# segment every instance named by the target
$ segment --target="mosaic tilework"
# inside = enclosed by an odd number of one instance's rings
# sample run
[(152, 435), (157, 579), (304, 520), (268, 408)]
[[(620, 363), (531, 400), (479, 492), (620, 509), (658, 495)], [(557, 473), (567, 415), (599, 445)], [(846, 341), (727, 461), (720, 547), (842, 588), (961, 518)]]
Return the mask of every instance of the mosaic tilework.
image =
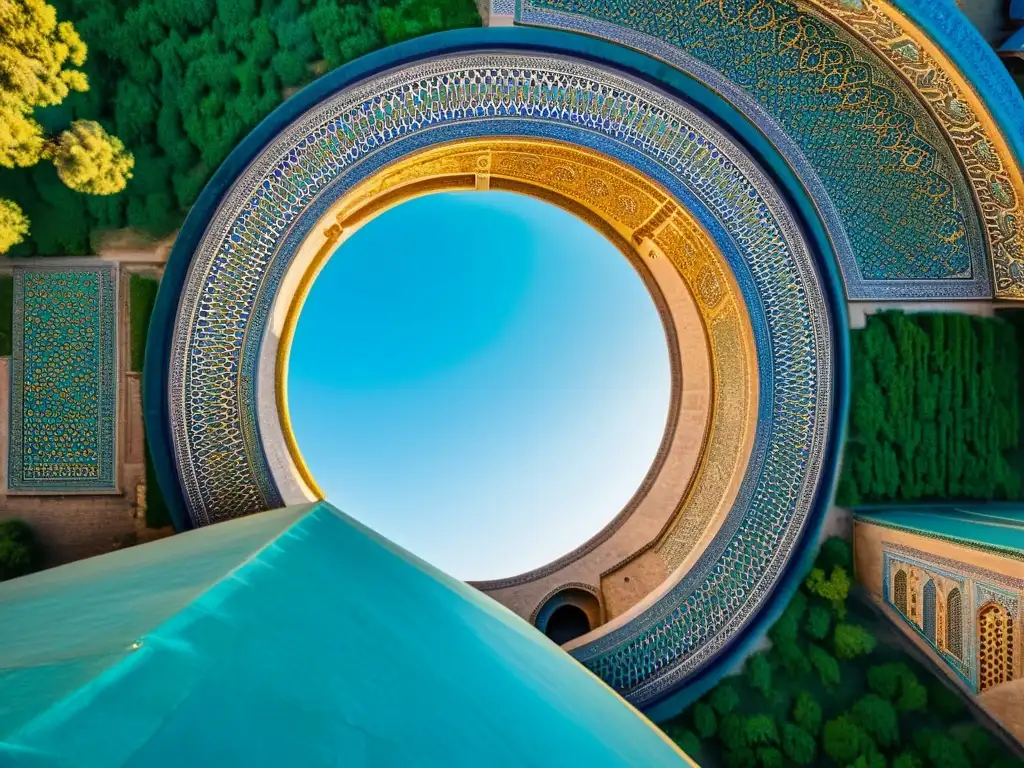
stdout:
[[(978, 610), (988, 602), (995, 602), (1007, 610), (1012, 618), (1019, 617), (1020, 592), (1024, 591), (1024, 580), (950, 558), (938, 556), (909, 546), (885, 542), (883, 546), (883, 599), (899, 613), (893, 602), (891, 587), (894, 574), (900, 569), (917, 568), (932, 578), (947, 580), (947, 592), (950, 585), (955, 585), (961, 591), (963, 624), (962, 637), (963, 651), (961, 659), (938, 648), (934, 649), (956, 674), (976, 692), (979, 686), (978, 651)], [(921, 628), (909, 618), (900, 613), (909, 629), (927, 641)]]
[(13, 491), (79, 492), (116, 490), (115, 470), (116, 424), (116, 284), (114, 266), (82, 268), (17, 268), (14, 275), (14, 310), (8, 487)]
[(751, 312), (758, 343), (762, 409), (755, 452), (735, 507), (721, 533), (684, 584), (622, 632), (576, 652), (591, 668), (638, 703), (706, 662), (770, 594), (803, 526), (817, 485), (831, 406), (831, 333), (821, 288), (802, 238), (779, 195), (750, 159), (714, 126), (689, 109), (633, 82), (587, 65), (559, 59), (481, 54), (437, 60), (380, 78), (329, 99), (296, 120), (245, 170), (213, 217), (194, 256), (180, 306), (171, 357), (170, 384), (171, 424), (183, 486), (197, 525), (275, 505), (254, 419), (254, 366), (271, 302), (296, 245), (330, 203), (382, 164), (429, 144), (469, 135), (541, 135), (592, 144), (652, 176), (694, 212), (728, 255)]
[[(819, 179), (841, 219), (856, 261), (842, 266), (851, 297), (992, 295), (984, 243), (970, 188), (959, 170), (955, 154), (924, 106), (875, 54), (841, 28), (825, 22), (799, 4), (774, 0), (729, 0), (723, 3), (679, 0), (659, 6), (621, 0), (596, 5), (589, 0), (520, 0), (518, 17), (527, 23), (567, 28), (608, 38), (652, 52), (689, 71), (688, 59), (694, 59), (742, 89), (771, 117), (763, 129), (777, 128), (798, 145), (815, 173), (800, 173), (810, 188)], [(844, 245), (830, 228), (842, 257)], [(800, 172), (800, 158), (788, 157)]]

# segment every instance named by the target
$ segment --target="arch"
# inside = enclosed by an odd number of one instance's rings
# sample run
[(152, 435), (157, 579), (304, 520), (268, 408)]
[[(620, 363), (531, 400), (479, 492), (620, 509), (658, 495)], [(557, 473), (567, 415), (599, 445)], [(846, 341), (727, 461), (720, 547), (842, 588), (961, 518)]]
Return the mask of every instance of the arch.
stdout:
[(998, 602), (988, 602), (978, 611), (978, 686), (979, 693), (1013, 679), (1014, 634), (1013, 619), (1007, 608)]
[(946, 598), (946, 613), (945, 646), (947, 652), (958, 659), (963, 660), (963, 615), (962, 594), (959, 588), (954, 587), (949, 592)]
[(560, 645), (567, 643), (591, 631), (592, 627), (586, 613), (579, 606), (568, 604), (557, 607), (548, 619), (544, 632), (551, 640)]
[(933, 579), (929, 579), (923, 589), (923, 613), (922, 617), (923, 627), (923, 631), (926, 637), (932, 645), (936, 645), (936, 606), (937, 600), (936, 587)]
[[(560, 141), (613, 157), (657, 185), (668, 199), (642, 227), (622, 233), (645, 258), (661, 257), (677, 246), (684, 257), (664, 261), (686, 272), (689, 237), (670, 221), (680, 212), (693, 217), (722, 254), (751, 323), (756, 359), (757, 415), (737, 492), (699, 542), (700, 549), (662, 548), (663, 556), (679, 559), (673, 576), (627, 613), (615, 618), (570, 648), (578, 659), (634, 703), (647, 708), (673, 695), (688, 681), (687, 696), (725, 671), (791, 596), (809, 559), (834, 478), (846, 407), (845, 302), (827, 229), (805, 184), (770, 138), (713, 90), (638, 53), (556, 32), (493, 29), (437, 35), (390, 48), (331, 73), (292, 98), (245, 139), (204, 191), (174, 243), (151, 324), (145, 379), (147, 428), (161, 481), (180, 529), (288, 502), (269, 467), (289, 453), (270, 441), (262, 417), (273, 404), (255, 374), (267, 341), (279, 331), (271, 319), (290, 260), (329, 207), (370, 175), (418, 152), (434, 150), (472, 130), (475, 136)], [(200, 362), (210, 347), (196, 343), (194, 320), (224, 291), (204, 289), (208, 281), (237, 280), (231, 294), (241, 303), (213, 306), (225, 324), (215, 357)], [(404, 110), (425, 109), (432, 87), (454, 80), (468, 85), (445, 92), (445, 98), (483, 100), (431, 110), (406, 123)], [(494, 87), (493, 76), (515, 78), (519, 70), (552, 80), (552, 88)], [(718, 307), (723, 282), (697, 273), (696, 300)], [(310, 168), (294, 201), (274, 196)], [(368, 106), (357, 120), (333, 122), (347, 105)], [(207, 419), (200, 411), (216, 399), (226, 418)], [(604, 93), (602, 102), (573, 97), (565, 82), (583, 93)], [(693, 488), (718, 479), (715, 471), (696, 476)], [(734, 181), (703, 179), (702, 174), (728, 174)], [(311, 143), (325, 166), (310, 165)], [(565, 99), (565, 105), (537, 104), (534, 99)], [(227, 386), (202, 387), (211, 375)], [(740, 217), (730, 206), (756, 206)], [(255, 181), (275, 167), (281, 175)], [(372, 107), (395, 95), (388, 109)], [(695, 131), (665, 133), (682, 124)]]
[(906, 617), (907, 613), (908, 576), (905, 570), (901, 568), (897, 572), (894, 577), (893, 584), (893, 603), (897, 610)]
[(577, 587), (567, 587), (556, 592), (545, 600), (535, 613), (534, 624), (542, 632), (557, 643), (562, 645), (578, 638), (598, 627), (603, 619), (601, 603), (596, 595), (588, 589)]
[[(583, 0), (523, 0), (508, 10), (518, 23), (567, 29), (645, 50), (679, 68), (700, 71), (733, 102), (757, 101), (766, 129), (783, 135), (791, 147), (787, 155), (804, 176), (816, 179), (817, 196), (830, 199), (848, 239), (838, 247), (850, 299), (938, 296), (993, 296), (1005, 297), (1024, 298), (1020, 222), (1003, 229), (1004, 220), (1024, 221), (1024, 184), (1019, 163), (1021, 140), (1015, 128), (1024, 112), (1019, 94), (992, 50), (958, 13), (937, 12), (926, 0), (873, 0), (869, 2), (750, 0), (728, 4), (673, 0), (660, 6), (657, 14), (646, 13), (640, 0), (601, 5)], [(914, 276), (904, 267), (878, 270), (878, 256), (891, 250), (862, 236), (874, 218), (884, 222), (889, 204), (896, 204), (916, 233), (905, 233), (901, 245), (917, 241), (923, 249), (901, 262), (916, 263), (919, 252), (936, 261), (935, 279), (913, 285)], [(878, 117), (899, 117), (906, 146), (916, 148), (903, 158), (903, 181), (881, 173), (858, 174), (854, 167), (885, 167), (881, 157), (866, 159), (882, 149), (865, 135), (858, 137), (853, 126), (873, 122), (867, 115), (885, 100)], [(951, 165), (933, 177), (952, 206), (974, 209), (945, 218), (954, 208), (917, 217), (910, 201), (920, 195), (912, 173), (920, 168), (920, 154)], [(825, 82), (835, 73), (830, 69), (816, 85), (791, 60), (810, 55), (820, 45), (827, 45), (843, 70), (859, 73), (837, 87)], [(940, 242), (947, 224), (957, 231), (958, 253), (967, 271), (950, 270)], [(777, 43), (780, 30), (795, 27), (804, 31), (781, 51)], [(836, 120), (830, 114), (830, 98), (847, 102), (853, 110)], [(830, 141), (848, 130), (843, 158), (835, 159)], [(750, 76), (753, 50), (760, 50), (756, 69), (772, 75), (755, 82)], [(900, 7), (910, 3), (926, 6), (909, 19)], [(868, 195), (850, 195), (851, 188), (876, 190)], [(993, 171), (1005, 187), (986, 183)], [(818, 113), (819, 119), (804, 119), (808, 109)], [(940, 32), (943, 48), (928, 33)], [(766, 23), (752, 23), (755, 14), (762, 14)], [(666, 25), (674, 31), (671, 39), (664, 36)], [(979, 76), (970, 82), (961, 70)], [(980, 136), (984, 152), (974, 151)], [(853, 209), (867, 198), (874, 203)], [(507, 0), (491, 0), (496, 8)], [(926, 76), (929, 87), (918, 85)]]

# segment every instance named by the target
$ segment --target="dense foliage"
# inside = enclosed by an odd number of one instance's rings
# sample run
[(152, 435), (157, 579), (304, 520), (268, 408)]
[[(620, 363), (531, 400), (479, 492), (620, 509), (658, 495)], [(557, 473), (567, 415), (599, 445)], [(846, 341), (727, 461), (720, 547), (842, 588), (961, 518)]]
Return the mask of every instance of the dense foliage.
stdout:
[(1003, 320), (948, 313), (906, 315), (895, 311), (870, 316), (865, 328), (851, 333), (851, 394), (849, 430), (836, 502), (844, 506), (887, 501), (1017, 499), (1021, 491), (1020, 473), (1006, 458), (1018, 446), (1020, 429), (1018, 341), (1013, 327)]
[(145, 351), (149, 326), (160, 282), (154, 277), (138, 274), (131, 274), (129, 278), (129, 319), (130, 341), (130, 370), (137, 372), (142, 372), (145, 359)]
[(99, 230), (129, 227), (156, 238), (175, 230), (211, 175), (235, 145), (294, 88), (339, 65), (382, 46), (443, 29), (479, 25), (479, 16), (472, 0), (148, 0), (55, 0), (61, 17), (71, 20), (90, 50), (84, 65), (91, 87), (87, 93), (74, 94), (60, 106), (39, 112), (41, 122), (65, 125), (72, 118), (97, 120), (113, 130), (136, 159), (132, 177), (123, 193), (110, 197), (76, 196), (60, 182), (52, 165), (2, 174), (3, 196), (14, 199), (34, 222), (28, 241), (11, 251), (16, 254), (85, 254)]
[(12, 355), (13, 290), (13, 277), (9, 275), (0, 275), (0, 357)]
[[(109, 195), (123, 190), (135, 161), (117, 139), (107, 134), (99, 124), (91, 120), (77, 120), (57, 136), (47, 136), (54, 126), (44, 126), (39, 118), (39, 110), (58, 105), (73, 92), (86, 92), (89, 86), (85, 73), (80, 69), (86, 60), (86, 46), (72, 24), (66, 20), (58, 22), (55, 8), (42, 0), (11, 0), (0, 4), (0, 168), (29, 168), (44, 159), (53, 160), (59, 178), (72, 189), (94, 195)], [(22, 241), (30, 229), (29, 216), (6, 192), (0, 193), (0, 254)], [(5, 187), (16, 188), (16, 179), (4, 176)]]
[(0, 521), (0, 581), (10, 579), (30, 573), (38, 569), (40, 565), (40, 552), (32, 531), (24, 522), (17, 520)]
[(701, 765), (731, 768), (772, 768), (776, 766), (837, 766), (844, 768), (1009, 768), (1020, 764), (999, 741), (971, 720), (961, 696), (921, 667), (894, 642), (881, 642), (868, 626), (877, 623), (881, 631), (896, 632), (849, 597), (851, 557), (850, 547), (840, 539), (830, 539), (823, 546), (814, 568), (770, 632), (771, 648), (748, 658), (740, 675), (729, 677), (673, 721), (663, 724), (666, 733)]

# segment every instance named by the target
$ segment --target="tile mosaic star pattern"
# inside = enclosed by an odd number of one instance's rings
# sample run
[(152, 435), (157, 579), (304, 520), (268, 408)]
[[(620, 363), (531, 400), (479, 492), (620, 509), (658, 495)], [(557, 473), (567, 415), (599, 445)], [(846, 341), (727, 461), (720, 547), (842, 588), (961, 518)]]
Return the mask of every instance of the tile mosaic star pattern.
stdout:
[(115, 491), (116, 367), (116, 286), (114, 266), (102, 266), (76, 269), (40, 268), (16, 268), (14, 274), (14, 311), (8, 487), (14, 491), (77, 492)]
[(279, 504), (256, 424), (254, 369), (271, 304), (300, 237), (343, 192), (388, 161), (451, 136), (490, 135), (495, 132), (601, 143), (601, 149), (661, 180), (723, 244), (751, 313), (758, 343), (762, 390), (756, 447), (735, 506), (712, 546), (683, 583), (631, 625), (575, 652), (580, 659), (617, 689), (639, 703), (700, 667), (748, 620), (771, 593), (807, 519), (822, 466), (832, 404), (832, 338), (822, 288), (797, 225), (779, 195), (757, 166), (710, 122), (688, 108), (641, 85), (592, 66), (563, 59), (495, 54), (466, 54), (413, 66), (337, 94), (290, 123), (240, 176), (212, 217), (193, 259), (181, 300), (169, 366), (171, 427), (182, 486), (198, 526)]
[[(687, 70), (686, 60), (676, 60), (671, 51), (700, 63), (748, 94), (773, 122), (762, 129), (781, 131), (800, 148), (816, 178), (823, 185), (840, 218), (851, 252), (842, 265), (851, 298), (924, 295), (967, 296), (992, 295), (985, 243), (972, 192), (958, 164), (957, 156), (921, 101), (874, 52), (840, 26), (827, 22), (803, 4), (778, 0), (677, 0), (655, 5), (634, 0), (595, 3), (590, 0), (519, 0), (517, 18), (524, 23), (573, 29), (652, 52)], [(835, 237), (842, 258), (842, 237)]]

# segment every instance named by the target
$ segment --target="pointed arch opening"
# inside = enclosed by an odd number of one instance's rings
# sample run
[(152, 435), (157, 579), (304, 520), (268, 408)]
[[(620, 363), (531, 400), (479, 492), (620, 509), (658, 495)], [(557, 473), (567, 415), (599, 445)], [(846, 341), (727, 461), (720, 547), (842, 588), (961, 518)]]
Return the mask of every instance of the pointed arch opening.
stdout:
[(933, 646), (936, 644), (936, 604), (937, 600), (936, 587), (933, 579), (929, 579), (925, 585), (923, 591), (923, 630), (926, 637)]
[(958, 659), (963, 660), (963, 616), (962, 595), (959, 588), (953, 588), (948, 594), (946, 602), (946, 620), (945, 643), (947, 652)]

